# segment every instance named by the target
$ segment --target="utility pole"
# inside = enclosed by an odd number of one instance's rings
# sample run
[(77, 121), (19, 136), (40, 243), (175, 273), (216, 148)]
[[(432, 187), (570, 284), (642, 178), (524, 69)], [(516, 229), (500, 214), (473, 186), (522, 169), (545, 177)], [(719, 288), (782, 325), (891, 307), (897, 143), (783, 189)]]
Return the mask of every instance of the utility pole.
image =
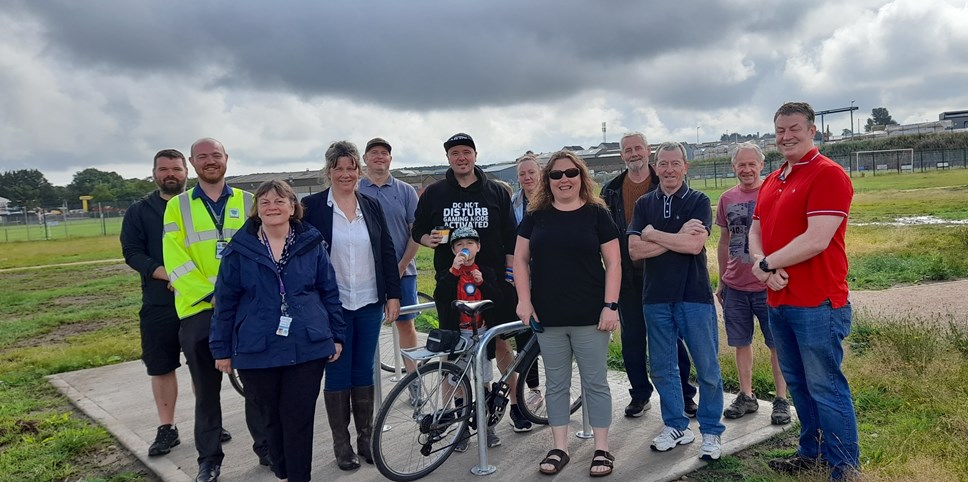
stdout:
[(851, 108), (850, 112), (851, 138), (855, 137), (854, 136), (854, 132), (853, 125), (854, 125), (853, 118), (853, 113), (855, 100), (850, 101), (850, 108)]
[(606, 123), (604, 120), (601, 125), (603, 137), (603, 143), (606, 143)]

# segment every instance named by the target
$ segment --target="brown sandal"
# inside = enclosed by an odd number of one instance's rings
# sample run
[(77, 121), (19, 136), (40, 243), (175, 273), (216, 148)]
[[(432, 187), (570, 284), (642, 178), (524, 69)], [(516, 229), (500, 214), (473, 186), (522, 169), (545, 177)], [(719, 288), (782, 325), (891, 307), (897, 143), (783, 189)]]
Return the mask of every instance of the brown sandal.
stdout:
[[(603, 450), (596, 450), (594, 453), (593, 460), (591, 464), (589, 475), (592, 477), (602, 477), (610, 475), (613, 469), (614, 456), (607, 451)], [(607, 466), (607, 470), (601, 471), (594, 471), (595, 467)]]
[[(562, 450), (558, 449), (552, 449), (547, 454), (545, 458), (539, 463), (539, 470), (542, 474), (551, 475), (557, 474), (567, 465), (570, 460), (569, 455)], [(554, 466), (552, 470), (546, 470), (540, 466), (545, 464)], [(553, 459), (554, 456), (558, 457), (557, 459)]]

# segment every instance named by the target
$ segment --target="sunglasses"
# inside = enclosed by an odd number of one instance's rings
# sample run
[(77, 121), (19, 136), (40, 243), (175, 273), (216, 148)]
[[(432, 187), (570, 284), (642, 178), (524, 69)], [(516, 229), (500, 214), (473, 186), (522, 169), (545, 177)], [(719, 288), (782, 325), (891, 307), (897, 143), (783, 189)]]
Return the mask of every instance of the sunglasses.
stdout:
[(564, 176), (568, 178), (573, 178), (578, 177), (581, 171), (577, 168), (570, 168), (563, 171), (561, 170), (553, 170), (549, 172), (549, 178), (555, 180), (560, 180)]

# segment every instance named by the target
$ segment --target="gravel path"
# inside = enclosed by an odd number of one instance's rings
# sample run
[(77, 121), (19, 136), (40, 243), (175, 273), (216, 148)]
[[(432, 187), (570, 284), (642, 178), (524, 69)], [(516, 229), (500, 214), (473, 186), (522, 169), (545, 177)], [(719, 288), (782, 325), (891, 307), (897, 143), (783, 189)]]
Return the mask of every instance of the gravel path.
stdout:
[(872, 315), (887, 318), (918, 318), (926, 320), (947, 320), (950, 315), (958, 319), (965, 319), (968, 315), (968, 280), (948, 281), (898, 287), (875, 291), (851, 291), (851, 301), (857, 313), (868, 313)]

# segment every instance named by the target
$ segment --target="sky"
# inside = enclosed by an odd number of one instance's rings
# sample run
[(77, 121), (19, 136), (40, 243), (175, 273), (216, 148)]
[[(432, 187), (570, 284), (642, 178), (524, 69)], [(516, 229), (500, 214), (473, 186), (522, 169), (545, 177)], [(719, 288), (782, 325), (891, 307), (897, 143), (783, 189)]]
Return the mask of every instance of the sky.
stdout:
[[(900, 124), (937, 120), (939, 112), (968, 109), (968, 2), (964, 0), (722, 0), (669, 2), (556, 0), (429, 1), (425, 0), (318, 1), (196, 0), (6, 0), (0, 4), (0, 171), (37, 168), (55, 185), (68, 185), (76, 172), (92, 167), (131, 178), (149, 177), (154, 153), (169, 147), (187, 153), (193, 140), (210, 136), (222, 141), (229, 156), (229, 175), (321, 169), (326, 146), (344, 138), (361, 146), (377, 135), (392, 143), (393, 167), (447, 164), (442, 142), (456, 132), (467, 132), (476, 140), (479, 164), (510, 162), (528, 150), (547, 153), (568, 145), (595, 146), (603, 140), (602, 121), (610, 143), (629, 131), (643, 131), (650, 141), (714, 142), (725, 132), (772, 133), (772, 114), (785, 101), (807, 101), (818, 111), (855, 105), (862, 127), (874, 107), (886, 107)], [(834, 135), (851, 126), (848, 113), (825, 117)]]

